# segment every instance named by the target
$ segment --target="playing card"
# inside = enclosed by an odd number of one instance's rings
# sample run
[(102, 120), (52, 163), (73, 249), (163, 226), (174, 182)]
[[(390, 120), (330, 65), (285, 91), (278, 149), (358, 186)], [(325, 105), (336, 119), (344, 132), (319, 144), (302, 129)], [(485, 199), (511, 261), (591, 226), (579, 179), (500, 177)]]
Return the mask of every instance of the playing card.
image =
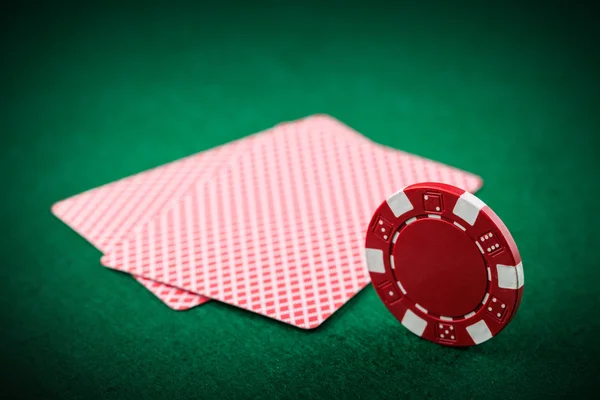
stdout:
[[(52, 212), (60, 219), (105, 254), (116, 243), (124, 239), (142, 222), (155, 215), (170, 202), (177, 200), (193, 185), (210, 178), (223, 162), (235, 158), (245, 147), (260, 135), (251, 135), (246, 138), (217, 147), (90, 190), (58, 202), (52, 206)], [(144, 278), (133, 276), (142, 284), (170, 307), (177, 310), (185, 310), (208, 301), (205, 297)]]
[(101, 260), (104, 265), (184, 289), (303, 328), (314, 329), (369, 283), (363, 248), (366, 228), (373, 212), (383, 199), (406, 185), (421, 181), (437, 181), (452, 184), (474, 193), (483, 183), (478, 176), (423, 158), (375, 144), (336, 120), (326, 116), (315, 116), (275, 127), (265, 140), (256, 141), (240, 156), (223, 166), (210, 181), (200, 180), (170, 208), (164, 210), (151, 219), (127, 239), (111, 248)]

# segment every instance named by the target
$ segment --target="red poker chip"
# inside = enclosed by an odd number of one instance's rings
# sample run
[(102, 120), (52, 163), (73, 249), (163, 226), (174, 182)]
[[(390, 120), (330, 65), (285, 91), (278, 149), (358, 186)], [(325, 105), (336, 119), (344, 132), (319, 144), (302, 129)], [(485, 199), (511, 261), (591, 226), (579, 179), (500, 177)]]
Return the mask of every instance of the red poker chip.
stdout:
[(411, 185), (387, 198), (376, 211), (370, 223), (366, 237), (366, 261), (374, 288), (390, 312), (409, 330), (418, 336), (436, 343), (449, 346), (470, 346), (482, 343), (497, 335), (513, 318), (521, 301), (524, 281), (522, 263), (517, 247), (509, 231), (497, 215), (478, 198), (462, 189), (446, 184), (428, 182)]

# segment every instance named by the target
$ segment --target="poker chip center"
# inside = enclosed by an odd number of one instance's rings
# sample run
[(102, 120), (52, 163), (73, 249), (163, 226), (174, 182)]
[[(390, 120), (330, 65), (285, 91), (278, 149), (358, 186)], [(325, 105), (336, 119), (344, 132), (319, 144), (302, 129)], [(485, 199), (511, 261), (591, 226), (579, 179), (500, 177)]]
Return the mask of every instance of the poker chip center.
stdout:
[(487, 276), (486, 263), (477, 247), (467, 234), (453, 224), (441, 219), (424, 218), (407, 225), (401, 230), (392, 251), (395, 266), (394, 275), (406, 291), (406, 297), (432, 314), (449, 317), (460, 317), (473, 312), (481, 303), (487, 291)]

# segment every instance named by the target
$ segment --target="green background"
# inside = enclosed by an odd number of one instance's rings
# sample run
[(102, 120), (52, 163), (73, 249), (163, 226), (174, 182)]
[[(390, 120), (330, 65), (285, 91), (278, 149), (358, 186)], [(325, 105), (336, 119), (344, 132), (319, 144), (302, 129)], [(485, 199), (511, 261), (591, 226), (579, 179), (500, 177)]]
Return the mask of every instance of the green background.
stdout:
[[(136, 4), (2, 5), (0, 219), (3, 235), (0, 245), (2, 391), (43, 398), (346, 398), (540, 398), (591, 397), (590, 389), (598, 386), (600, 343), (598, 176), (599, 84), (598, 24), (594, 9), (574, 3), (553, 4), (423, 2), (419, 5), (374, 2), (326, 4), (315, 1), (238, 4), (222, 1), (204, 6), (145, 2)], [(370, 285), (319, 328), (308, 332), (216, 302), (184, 312), (173, 312), (128, 276), (100, 267), (98, 251), (50, 214), (52, 203), (85, 190), (314, 112), (330, 114), (376, 141), (475, 172), (486, 181), (478, 195), (500, 215), (511, 230), (524, 259), (525, 292), (519, 313), (503, 333), (485, 344), (465, 350), (440, 347), (413, 336), (388, 313)]]

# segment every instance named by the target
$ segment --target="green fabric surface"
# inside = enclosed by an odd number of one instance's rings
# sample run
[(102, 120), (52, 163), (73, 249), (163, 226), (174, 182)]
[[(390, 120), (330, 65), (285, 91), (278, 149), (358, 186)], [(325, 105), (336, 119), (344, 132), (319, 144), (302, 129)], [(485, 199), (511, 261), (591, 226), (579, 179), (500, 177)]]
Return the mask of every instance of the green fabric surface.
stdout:
[[(327, 5), (316, 2), (230, 3), (223, 1), (207, 5), (145, 3), (2, 5), (1, 121), (0, 173), (2, 177), (0, 219), (3, 235), (0, 245), (2, 392), (37, 398), (170, 398), (174, 399), (297, 398), (490, 399), (592, 397), (598, 382), (600, 343), (598, 176), (599, 84), (598, 23), (590, 6), (575, 3), (553, 4), (423, 2), (419, 5), (376, 1)], [(439, 346), (417, 338), (388, 313), (370, 285), (315, 331), (304, 331), (215, 301), (183, 313), (170, 310), (129, 276), (101, 267), (100, 252), (51, 215), (50, 206), (57, 200), (269, 127), (315, 113), (328, 113), (378, 142), (474, 172), (485, 179), (479, 197), (498, 213), (514, 235), (524, 261), (525, 292), (517, 317), (499, 336), (479, 346), (461, 350)]]

